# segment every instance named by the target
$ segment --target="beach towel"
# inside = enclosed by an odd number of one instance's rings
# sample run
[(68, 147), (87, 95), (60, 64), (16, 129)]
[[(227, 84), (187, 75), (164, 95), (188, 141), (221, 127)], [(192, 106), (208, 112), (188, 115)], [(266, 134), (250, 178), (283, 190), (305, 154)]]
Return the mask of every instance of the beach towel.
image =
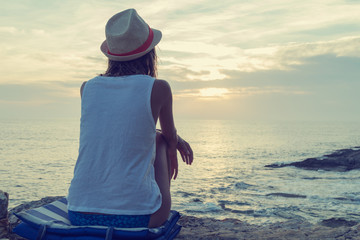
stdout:
[(13, 232), (24, 238), (32, 240), (68, 240), (72, 239), (81, 240), (85, 240), (135, 239), (146, 239), (171, 240), (179, 233), (181, 226), (177, 224), (180, 214), (176, 211), (171, 211), (168, 219), (165, 224), (157, 228), (118, 228), (102, 226), (75, 226), (71, 224), (68, 218), (67, 207), (67, 201), (65, 197), (44, 206), (15, 214), (23, 222), (13, 229)]

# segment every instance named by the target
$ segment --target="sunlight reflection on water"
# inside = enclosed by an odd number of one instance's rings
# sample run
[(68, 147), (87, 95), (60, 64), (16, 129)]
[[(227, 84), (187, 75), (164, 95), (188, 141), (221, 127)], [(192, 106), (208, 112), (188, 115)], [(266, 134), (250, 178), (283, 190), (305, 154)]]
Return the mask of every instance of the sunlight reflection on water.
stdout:
[[(179, 134), (190, 143), (194, 151), (195, 160), (191, 167), (180, 163), (178, 179), (172, 183), (173, 208), (187, 214), (220, 218), (232, 217), (255, 223), (264, 223), (290, 219), (305, 219), (312, 221), (333, 217), (344, 217), (348, 219), (360, 220), (360, 213), (359, 171), (342, 173), (319, 171), (306, 171), (293, 168), (272, 169), (264, 168), (264, 165), (277, 162), (289, 162), (302, 160), (308, 157), (318, 157), (338, 149), (360, 145), (360, 131), (358, 123), (303, 123), (299, 122), (287, 123), (259, 123), (253, 122), (245, 123), (233, 121), (185, 121), (181, 120), (176, 122)], [(0, 188), (10, 193), (10, 207), (29, 201), (52, 195), (66, 195), (72, 176), (78, 150), (79, 120), (64, 120), (42, 121), (30, 120), (28, 121), (0, 121), (1, 133), (0, 159), (2, 166), (0, 170)], [(283, 197), (272, 194), (281, 193), (293, 194), (294, 197)]]

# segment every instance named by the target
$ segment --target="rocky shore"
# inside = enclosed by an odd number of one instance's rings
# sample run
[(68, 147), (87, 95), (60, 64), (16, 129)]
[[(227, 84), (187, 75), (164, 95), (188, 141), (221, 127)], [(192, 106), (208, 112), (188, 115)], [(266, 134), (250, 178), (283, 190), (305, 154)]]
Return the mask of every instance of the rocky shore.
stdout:
[[(334, 239), (356, 239), (360, 240), (360, 223), (343, 219), (331, 219), (325, 220), (317, 224), (312, 224), (308, 222), (292, 221), (287, 221), (260, 226), (246, 223), (236, 219), (230, 219), (218, 220), (210, 218), (198, 218), (194, 216), (188, 216), (184, 215), (180, 218), (179, 222), (183, 227), (176, 239), (253, 239), (309, 239), (325, 239), (329, 240)], [(9, 211), (9, 217), (4, 217), (5, 211), (3, 207), (0, 212), (2, 213), (0, 221), (6, 219), (9, 224), (2, 229), (0, 225), (0, 240), (7, 239), (14, 240), (23, 239), (18, 236), (10, 233), (12, 228), (19, 224), (19, 220), (12, 214), (18, 212), (37, 207), (51, 202), (61, 197), (48, 197), (40, 200), (23, 204)], [(6, 195), (0, 190), (0, 195), (1, 203), (5, 203)]]
[(291, 221), (281, 222), (262, 226), (249, 224), (236, 219), (231, 219), (217, 220), (209, 218), (199, 218), (191, 216), (183, 216), (179, 221), (183, 227), (180, 233), (176, 239), (230, 239), (258, 240), (261, 239), (286, 240), (292, 239), (297, 240), (317, 240), (324, 239), (328, 240), (337, 239), (345, 239), (360, 240), (360, 224), (342, 219), (330, 219), (317, 224), (311, 224), (307, 222)]

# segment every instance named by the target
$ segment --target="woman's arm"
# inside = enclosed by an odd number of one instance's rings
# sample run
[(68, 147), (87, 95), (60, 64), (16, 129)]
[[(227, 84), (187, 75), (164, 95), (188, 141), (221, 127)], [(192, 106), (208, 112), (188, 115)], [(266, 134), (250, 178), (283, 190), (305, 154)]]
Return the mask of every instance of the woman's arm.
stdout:
[(189, 144), (179, 136), (177, 134), (175, 126), (173, 117), (172, 104), (172, 94), (170, 86), (166, 81), (162, 80), (156, 80), (154, 84), (152, 96), (152, 109), (155, 122), (156, 122), (158, 116), (159, 117), (161, 129), (160, 131), (164, 137), (167, 143), (168, 147), (168, 156), (170, 160), (171, 166), (171, 177), (176, 178), (178, 173), (178, 167), (177, 154), (176, 149), (178, 150), (183, 160), (187, 164), (191, 165), (193, 161), (193, 152)]
[(172, 104), (172, 94), (170, 86), (166, 81), (162, 80), (156, 80), (153, 88), (152, 97), (153, 115), (158, 116), (160, 123), (162, 135), (163, 135), (167, 143), (167, 153), (170, 163), (171, 177), (176, 179), (178, 172), (178, 164), (177, 157), (176, 148), (178, 141), (176, 130), (173, 117)]

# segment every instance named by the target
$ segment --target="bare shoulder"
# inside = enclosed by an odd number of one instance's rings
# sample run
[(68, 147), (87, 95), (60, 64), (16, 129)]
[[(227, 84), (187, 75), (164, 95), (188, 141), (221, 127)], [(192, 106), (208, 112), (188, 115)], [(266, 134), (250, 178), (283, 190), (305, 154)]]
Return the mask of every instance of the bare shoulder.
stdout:
[(165, 80), (160, 79), (156, 79), (154, 83), (154, 87), (155, 85), (156, 87), (164, 90), (166, 89), (171, 90), (170, 84)]
[(156, 79), (154, 83), (153, 90), (154, 94), (158, 94), (163, 96), (167, 96), (170, 95), (171, 97), (171, 88), (169, 83), (165, 80), (160, 79)]

